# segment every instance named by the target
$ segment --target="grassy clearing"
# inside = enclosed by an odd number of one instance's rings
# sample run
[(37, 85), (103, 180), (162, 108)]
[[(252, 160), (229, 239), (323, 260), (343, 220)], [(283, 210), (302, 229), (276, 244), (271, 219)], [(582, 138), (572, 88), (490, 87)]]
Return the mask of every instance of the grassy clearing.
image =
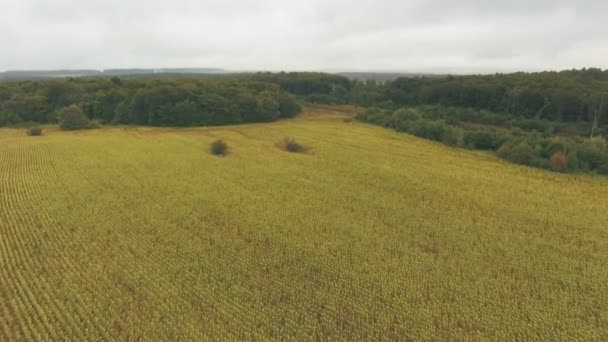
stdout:
[[(454, 149), (377, 127), (343, 120), (345, 114), (315, 107), (299, 119), (266, 124), (191, 129), (111, 128), (67, 133), (47, 128), (43, 137), (32, 139), (21, 130), (0, 130), (0, 340), (65, 339), (281, 339), (516, 340), (608, 340), (608, 182), (605, 178), (556, 174), (505, 163), (488, 154)], [(314, 154), (290, 154), (276, 148), (275, 142), (288, 135), (314, 149)], [(223, 159), (209, 154), (210, 144), (220, 138), (228, 143), (232, 152)]]

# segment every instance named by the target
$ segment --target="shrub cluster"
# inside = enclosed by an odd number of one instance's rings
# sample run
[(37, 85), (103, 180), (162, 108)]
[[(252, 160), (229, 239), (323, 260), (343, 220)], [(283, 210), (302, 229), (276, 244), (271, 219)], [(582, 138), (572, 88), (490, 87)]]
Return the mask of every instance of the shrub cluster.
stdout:
[(288, 152), (295, 153), (300, 153), (304, 151), (304, 146), (297, 142), (294, 138), (290, 137), (286, 137), (279, 141), (278, 146), (280, 147), (284, 150)]
[(26, 133), (30, 136), (41, 136), (42, 134), (42, 128), (38, 127), (31, 127), (27, 129)]
[[(304, 146), (296, 141), (293, 137), (285, 137), (278, 142), (277, 141), (277, 146), (283, 150), (292, 153), (301, 153), (306, 150)], [(210, 150), (211, 154), (218, 156), (224, 156), (228, 154), (228, 145), (223, 140), (219, 139), (211, 143)]]

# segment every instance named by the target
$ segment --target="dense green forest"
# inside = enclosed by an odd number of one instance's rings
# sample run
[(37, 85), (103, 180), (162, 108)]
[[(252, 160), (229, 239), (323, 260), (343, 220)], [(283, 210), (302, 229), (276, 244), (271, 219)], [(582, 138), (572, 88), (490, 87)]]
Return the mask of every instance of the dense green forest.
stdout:
[(580, 71), (548, 72), (533, 74), (522, 73), (502, 75), (429, 78), (401, 78), (389, 84), (386, 94), (388, 100), (401, 105), (436, 104), (484, 109), (500, 113), (509, 113), (528, 118), (535, 118), (571, 122), (592, 120), (602, 101), (608, 92), (608, 72), (597, 69), (587, 69)]
[(62, 128), (95, 127), (86, 119), (106, 124), (127, 124), (161, 126), (215, 125), (270, 121), (295, 115), (302, 109), (299, 103), (352, 104), (367, 108), (358, 119), (456, 146), (495, 151), (499, 157), (518, 163), (561, 171), (585, 171), (608, 173), (608, 148), (604, 136), (608, 136), (608, 72), (600, 69), (585, 69), (557, 72), (526, 73), (462, 76), (434, 76), (404, 77), (389, 81), (350, 79), (341, 75), (318, 73), (264, 73), (217, 75), (213, 77), (200, 77), (189, 75), (109, 77), (78, 78), (0, 82), (0, 126), (18, 124), (24, 122), (51, 123), (70, 119), (65, 123), (59, 122)]
[(73, 78), (62, 80), (44, 80), (0, 83), (0, 125), (9, 125), (24, 122), (49, 123), (56, 122), (58, 113), (67, 107), (76, 106), (90, 119), (106, 124), (130, 124), (160, 126), (218, 125), (251, 122), (271, 121), (283, 117), (290, 117), (299, 112), (300, 108), (294, 97), (273, 83), (250, 80), (214, 79), (131, 79), (125, 80), (118, 78)]

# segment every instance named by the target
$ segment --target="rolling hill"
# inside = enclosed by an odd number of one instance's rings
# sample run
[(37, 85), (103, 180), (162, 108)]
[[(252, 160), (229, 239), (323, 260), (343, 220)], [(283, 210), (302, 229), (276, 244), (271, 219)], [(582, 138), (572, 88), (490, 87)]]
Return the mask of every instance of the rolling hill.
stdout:
[[(453, 148), (349, 119), (349, 109), (310, 107), (299, 118), (271, 123), (207, 128), (168, 128), (116, 127), (65, 133), (47, 125), (42, 137), (29, 137), (21, 130), (0, 128), (0, 340), (56, 340), (157, 339), (166, 340), (313, 340), (608, 340), (608, 180), (602, 177), (557, 174), (502, 162), (490, 154)], [(309, 148), (306, 154), (290, 154), (276, 147), (277, 140), (289, 135)], [(222, 138), (231, 148), (227, 157), (210, 156), (209, 143)]]

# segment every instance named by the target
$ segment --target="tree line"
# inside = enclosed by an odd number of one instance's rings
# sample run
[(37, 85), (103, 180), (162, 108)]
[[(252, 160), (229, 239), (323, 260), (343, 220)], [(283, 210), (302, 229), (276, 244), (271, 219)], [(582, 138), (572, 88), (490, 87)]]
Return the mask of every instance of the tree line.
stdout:
[(0, 124), (9, 124), (16, 121), (54, 122), (57, 110), (74, 104), (80, 106), (89, 118), (108, 123), (159, 125), (214, 125), (243, 122), (266, 121), (293, 115), (299, 110), (295, 96), (306, 102), (333, 104), (352, 104), (396, 110), (404, 106), (433, 105), (486, 110), (499, 115), (556, 122), (576, 123), (585, 122), (600, 128), (608, 123), (608, 70), (584, 69), (558, 72), (526, 73), (462, 76), (434, 76), (404, 77), (391, 81), (381, 82), (350, 79), (340, 75), (320, 73), (262, 73), (219, 76), (215, 79), (189, 77), (169, 79), (133, 78), (92, 78), (12, 82), (0, 82)]
[(285, 117), (291, 117), (302, 110), (295, 97), (274, 83), (248, 79), (133, 79), (125, 80), (118, 78), (74, 78), (72, 79), (28, 81), (0, 83), (0, 126), (25, 122), (48, 123), (57, 122), (58, 116), (63, 109), (76, 107), (90, 119), (105, 124), (127, 124), (161, 126), (180, 126), (215, 125), (270, 121)]
[[(386, 90), (387, 99), (400, 105), (434, 104), (491, 110), (492, 112), (513, 114), (527, 118), (535, 118), (567, 122), (592, 121), (598, 110), (604, 112), (608, 109), (602, 103), (608, 95), (608, 72), (597, 69), (586, 69), (578, 71), (502, 74), (480, 76), (401, 78), (389, 84)], [(604, 115), (603, 123), (608, 120)]]
[(608, 123), (608, 70), (594, 69), (583, 69), (557, 72), (523, 73), (461, 76), (419, 76), (398, 78), (392, 81), (381, 82), (355, 79), (351, 80), (337, 75), (315, 74), (267, 74), (260, 77), (280, 85), (284, 89), (290, 92), (307, 98), (313, 101), (341, 104), (347, 103), (396, 109), (402, 106), (429, 105), (437, 105), (488, 110), (500, 114), (505, 114), (523, 117), (566, 122), (593, 121), (599, 110), (601, 124)]
[(268, 121), (295, 115), (300, 109), (296, 96), (300, 101), (329, 104), (349, 104), (395, 110), (405, 106), (440, 105), (444, 107), (483, 110), (497, 117), (526, 119), (532, 125), (548, 125), (562, 123), (576, 126), (584, 124), (590, 135), (602, 132), (608, 124), (608, 70), (585, 69), (557, 72), (527, 73), (462, 76), (434, 76), (404, 77), (391, 81), (381, 82), (350, 79), (339, 75), (320, 73), (260, 73), (219, 76), (215, 79), (189, 77), (177, 78), (89, 78), (12, 82), (0, 82), (0, 126), (22, 121), (55, 122), (58, 110), (73, 105), (78, 105), (88, 117), (104, 123), (132, 124), (162, 126), (216, 125), (244, 122)]

